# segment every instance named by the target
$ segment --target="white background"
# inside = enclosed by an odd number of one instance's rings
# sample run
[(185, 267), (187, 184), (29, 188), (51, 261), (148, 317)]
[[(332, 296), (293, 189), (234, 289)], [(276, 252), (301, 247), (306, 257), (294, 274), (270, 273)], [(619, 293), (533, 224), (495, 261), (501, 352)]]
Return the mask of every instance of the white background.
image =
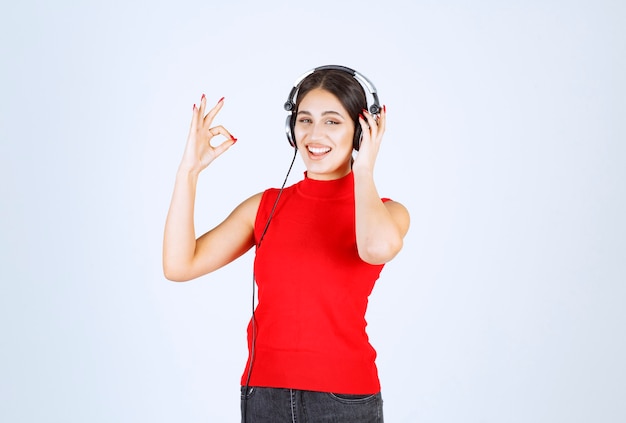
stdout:
[[(375, 174), (381, 194), (406, 204), (413, 220), (402, 253), (386, 267), (370, 300), (369, 334), (377, 351), (387, 422), (626, 422), (626, 223), (626, 7), (622, 1), (277, 1), (16, 1), (0, 6), (0, 234), (0, 421), (9, 422), (236, 422), (239, 418), (239, 381), (246, 355), (245, 328), (250, 312), (252, 254), (212, 274), (183, 285), (165, 281), (161, 269), (162, 231), (178, 162), (183, 150), (193, 103), (205, 92), (210, 102), (227, 97), (220, 120), (240, 141), (201, 176), (196, 210), (198, 231), (214, 226), (245, 197), (282, 182), (292, 153), (285, 138), (283, 104), (296, 77), (312, 67), (340, 63), (359, 70), (375, 83), (390, 120)], [(299, 161), (289, 183), (301, 179), (303, 168)]]

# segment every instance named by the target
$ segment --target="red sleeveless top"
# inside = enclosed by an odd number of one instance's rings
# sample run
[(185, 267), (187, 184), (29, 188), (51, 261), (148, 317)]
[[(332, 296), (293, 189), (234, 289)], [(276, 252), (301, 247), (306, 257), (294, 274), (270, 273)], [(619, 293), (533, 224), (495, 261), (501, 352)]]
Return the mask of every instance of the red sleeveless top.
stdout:
[[(258, 287), (258, 305), (255, 312), (256, 322), (256, 336), (250, 386), (274, 387), (351, 394), (366, 394), (380, 392), (380, 385), (375, 361), (376, 353), (370, 344), (366, 332), (365, 315), (369, 296), (384, 265), (371, 265), (361, 260), (356, 248), (354, 181), (352, 172), (339, 180), (323, 181), (308, 179), (305, 172), (305, 179), (284, 189), (273, 217), (261, 244), (257, 249), (254, 266), (256, 280)], [(257, 245), (279, 191), (271, 188), (263, 193), (256, 219), (255, 234)], [(246, 385), (250, 357), (242, 377), (242, 385)], [(251, 323), (248, 327), (248, 347), (252, 349)]]

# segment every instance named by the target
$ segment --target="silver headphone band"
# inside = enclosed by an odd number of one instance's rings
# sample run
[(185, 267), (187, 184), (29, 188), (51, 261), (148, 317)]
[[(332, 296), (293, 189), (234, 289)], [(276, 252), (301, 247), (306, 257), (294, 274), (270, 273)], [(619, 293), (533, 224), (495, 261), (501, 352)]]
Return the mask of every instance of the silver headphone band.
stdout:
[(369, 111), (375, 114), (380, 110), (380, 104), (377, 93), (377, 90), (373, 82), (362, 74), (355, 70), (341, 65), (325, 65), (310, 70), (303, 74), (296, 80), (292, 89), (290, 92), (288, 99), (284, 106), (286, 111), (291, 112), (295, 104), (295, 100), (300, 86), (303, 80), (310, 75), (315, 72), (323, 70), (339, 70), (350, 74), (363, 86), (367, 89), (373, 98), (374, 101), (370, 109), (377, 109)]

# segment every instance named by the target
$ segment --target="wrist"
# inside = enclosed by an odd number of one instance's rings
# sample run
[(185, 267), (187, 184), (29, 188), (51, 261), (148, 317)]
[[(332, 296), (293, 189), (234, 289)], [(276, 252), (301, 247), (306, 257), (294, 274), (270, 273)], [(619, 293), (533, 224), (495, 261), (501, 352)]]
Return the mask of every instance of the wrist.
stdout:
[(194, 168), (194, 167), (184, 164), (186, 163), (181, 163), (178, 168), (177, 171), (176, 176), (177, 178), (188, 179), (196, 180), (199, 176), (200, 170)]
[(367, 166), (359, 165), (355, 162), (355, 163), (352, 168), (352, 171), (355, 176), (355, 177), (364, 178), (362, 177), (369, 178), (373, 178), (373, 168)]

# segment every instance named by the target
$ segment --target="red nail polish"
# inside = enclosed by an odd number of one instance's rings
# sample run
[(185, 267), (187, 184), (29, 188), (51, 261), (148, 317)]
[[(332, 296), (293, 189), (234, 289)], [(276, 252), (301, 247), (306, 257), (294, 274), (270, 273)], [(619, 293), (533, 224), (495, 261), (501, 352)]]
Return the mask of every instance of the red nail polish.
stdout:
[(205, 95), (203, 92), (201, 99), (201, 101), (205, 99)]
[(218, 102), (219, 103), (223, 101), (225, 97), (223, 97), (219, 99)]
[(233, 142), (237, 142), (237, 138), (236, 138), (232, 135), (231, 134), (231, 139)]
[(386, 105), (383, 105), (383, 112), (386, 112)]
[(196, 105), (194, 102), (193, 107), (194, 112), (196, 109)]
[(361, 119), (365, 120), (365, 116), (364, 118), (363, 114), (360, 113), (359, 116)]

